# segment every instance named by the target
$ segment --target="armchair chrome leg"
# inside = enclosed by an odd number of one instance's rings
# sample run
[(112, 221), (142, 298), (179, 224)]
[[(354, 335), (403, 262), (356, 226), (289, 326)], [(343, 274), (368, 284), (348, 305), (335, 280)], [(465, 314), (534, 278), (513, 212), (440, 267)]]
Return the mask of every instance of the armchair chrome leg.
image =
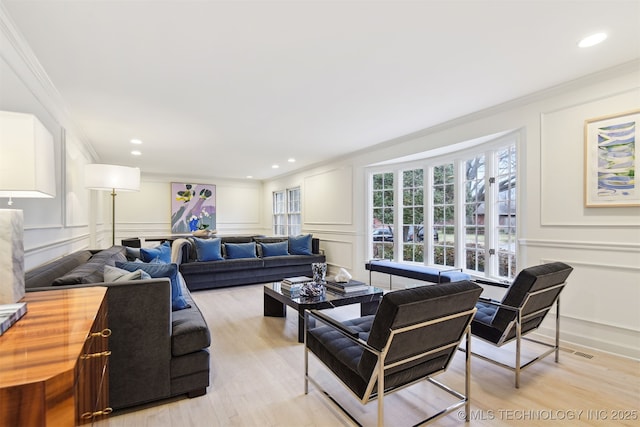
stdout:
[(466, 400), (465, 405), (465, 422), (470, 422), (470, 402), (471, 380), (471, 337), (470, 324), (466, 331), (466, 339), (465, 362), (465, 396)]
[(384, 398), (384, 362), (380, 360), (378, 361), (379, 369), (377, 381), (378, 382), (377, 410), (378, 408), (378, 419), (377, 423), (378, 427), (384, 427), (384, 408), (383, 404)]
[(305, 395), (308, 394), (308, 381), (309, 383), (308, 374), (308, 359), (309, 359), (308, 355), (309, 351), (307, 345), (307, 331), (306, 329), (309, 324), (309, 315), (305, 310), (304, 319), (305, 324), (304, 337), (304, 344), (303, 342), (304, 348), (304, 391)]
[(559, 361), (559, 351), (560, 345), (559, 347), (560, 339), (559, 341), (560, 321), (560, 298), (559, 295), (556, 301), (556, 317), (555, 350), (555, 362), (558, 363)]
[(515, 387), (519, 389), (520, 383), (521, 358), (521, 324), (522, 319), (521, 316), (521, 311), (518, 311), (517, 315), (516, 328), (516, 349), (515, 372)]

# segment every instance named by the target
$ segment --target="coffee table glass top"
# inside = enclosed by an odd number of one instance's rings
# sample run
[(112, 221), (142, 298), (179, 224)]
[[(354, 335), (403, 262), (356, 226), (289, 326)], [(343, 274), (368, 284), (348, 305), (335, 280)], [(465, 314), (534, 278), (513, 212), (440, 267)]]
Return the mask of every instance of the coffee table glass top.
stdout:
[(383, 294), (383, 289), (371, 286), (366, 290), (345, 294), (326, 289), (323, 295), (311, 297), (297, 296), (292, 298), (289, 294), (282, 292), (280, 282), (275, 282), (269, 285), (265, 285), (266, 288), (270, 288), (273, 291), (285, 297), (289, 298), (293, 302), (303, 305), (311, 304), (315, 304), (340, 300), (356, 297), (360, 298), (363, 297)]

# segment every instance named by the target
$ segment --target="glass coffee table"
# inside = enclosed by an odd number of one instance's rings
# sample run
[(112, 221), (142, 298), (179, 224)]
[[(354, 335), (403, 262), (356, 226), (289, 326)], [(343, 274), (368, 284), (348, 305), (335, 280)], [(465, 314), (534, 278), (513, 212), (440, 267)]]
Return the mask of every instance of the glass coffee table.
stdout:
[(264, 286), (264, 316), (275, 317), (286, 317), (286, 306), (290, 306), (298, 311), (298, 342), (304, 342), (304, 311), (307, 309), (324, 309), (353, 304), (360, 304), (360, 308), (361, 316), (375, 314), (380, 301), (383, 295), (383, 290), (375, 287), (370, 287), (368, 290), (346, 295), (325, 290), (325, 294), (317, 297), (302, 297), (300, 296), (292, 298), (289, 294), (285, 294), (281, 291), (280, 282), (275, 282)]

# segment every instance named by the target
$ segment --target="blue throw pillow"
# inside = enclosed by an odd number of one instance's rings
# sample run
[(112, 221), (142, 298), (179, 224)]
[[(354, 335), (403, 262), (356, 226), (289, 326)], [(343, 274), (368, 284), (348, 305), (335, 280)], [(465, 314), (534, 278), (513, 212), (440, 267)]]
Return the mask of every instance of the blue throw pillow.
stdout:
[(283, 242), (269, 243), (260, 243), (261, 248), (263, 257), (269, 257), (276, 256), (289, 255), (288, 250), (288, 241), (281, 241)]
[(171, 263), (171, 248), (169, 242), (164, 242), (163, 244), (153, 248), (140, 248), (140, 254), (142, 261), (147, 263), (154, 262), (167, 263)]
[(238, 244), (226, 243), (225, 245), (226, 255), (228, 259), (249, 258), (256, 258), (256, 246), (254, 241), (249, 243), (236, 243)]
[(202, 239), (194, 237), (193, 240), (195, 248), (197, 261), (210, 261), (223, 260), (221, 249), (221, 238), (207, 239)]
[(289, 247), (289, 253), (293, 255), (312, 255), (312, 234), (306, 234), (308, 235), (290, 236), (288, 237)]
[(190, 306), (183, 297), (178, 275), (178, 266), (174, 263), (165, 264), (153, 263), (154, 264), (135, 262), (116, 262), (116, 267), (132, 272), (140, 269), (146, 272), (153, 278), (161, 278), (165, 277), (170, 278), (171, 283), (172, 303), (172, 310), (174, 311), (189, 308)]

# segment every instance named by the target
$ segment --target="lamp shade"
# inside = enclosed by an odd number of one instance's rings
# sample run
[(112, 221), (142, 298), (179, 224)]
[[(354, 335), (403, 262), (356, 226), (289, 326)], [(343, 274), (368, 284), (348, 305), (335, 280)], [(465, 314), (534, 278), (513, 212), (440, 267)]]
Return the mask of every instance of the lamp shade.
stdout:
[(140, 187), (140, 169), (138, 168), (115, 165), (101, 164), (90, 164), (85, 166), (85, 187), (90, 189), (101, 190), (139, 191)]
[(35, 116), (30, 114), (0, 111), (0, 197), (18, 198), (23, 197), (34, 198), (55, 197), (56, 193), (55, 166), (53, 136)]

